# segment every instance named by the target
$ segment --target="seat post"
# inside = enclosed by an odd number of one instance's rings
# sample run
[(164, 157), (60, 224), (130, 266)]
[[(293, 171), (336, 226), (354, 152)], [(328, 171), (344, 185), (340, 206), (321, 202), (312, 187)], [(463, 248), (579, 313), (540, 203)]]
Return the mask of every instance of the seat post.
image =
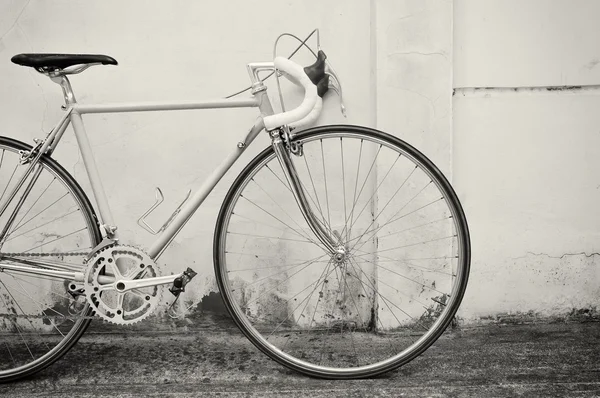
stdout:
[(66, 105), (76, 104), (76, 100), (69, 80), (64, 74), (53, 72), (51, 72), (47, 74), (52, 81), (60, 85), (62, 89)]

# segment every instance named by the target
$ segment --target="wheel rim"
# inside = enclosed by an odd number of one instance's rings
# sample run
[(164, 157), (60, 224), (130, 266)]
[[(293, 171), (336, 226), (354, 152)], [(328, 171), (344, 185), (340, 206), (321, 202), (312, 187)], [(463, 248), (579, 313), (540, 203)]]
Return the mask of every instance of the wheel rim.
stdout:
[[(239, 326), (258, 347), (282, 363), (306, 373), (327, 377), (348, 377), (373, 375), (397, 367), (418, 355), (437, 339), (452, 319), (464, 292), (469, 264), (468, 233), (460, 205), (455, 205), (456, 197), (446, 180), (429, 161), (409, 146), (377, 131), (347, 128), (302, 134), (296, 139), (303, 144), (304, 155), (293, 158), (311, 205), (324, 225), (335, 232), (346, 251), (344, 261), (325, 255), (298, 213), (294, 217), (285, 205), (296, 206), (272, 151), (265, 152), (260, 160), (233, 187), (223, 208), (215, 256), (220, 287), (229, 309)], [(445, 204), (445, 217), (427, 218), (422, 213), (439, 211), (440, 204)], [(405, 188), (405, 207), (395, 203), (401, 187)], [(384, 263), (399, 265), (398, 257), (409, 269), (401, 272)], [(392, 224), (402, 220), (405, 225), (400, 231), (392, 231)], [(453, 231), (447, 236), (433, 234), (449, 227)], [(452, 248), (454, 255), (440, 255), (443, 248)], [(391, 238), (403, 235), (403, 243), (393, 244)], [(340, 168), (336, 173), (330, 170), (337, 162)], [(303, 254), (303, 261), (289, 256)], [(446, 287), (438, 285), (445, 277)], [(435, 191), (442, 194), (440, 199), (435, 197)]]
[[(89, 324), (92, 314), (83, 296), (69, 294), (67, 281), (37, 277), (5, 270), (0, 275), (0, 356), (0, 378), (9, 379), (21, 377), (47, 366), (67, 351)], [(8, 252), (19, 258), (42, 259), (82, 271), (85, 255), (57, 255), (53, 253), (72, 253), (89, 252), (100, 238), (89, 204), (78, 186), (70, 188), (74, 183), (59, 166), (48, 160), (42, 162), (43, 169), (9, 229), (0, 251), (4, 257)], [(0, 143), (0, 202), (1, 204), (29, 165), (20, 165), (18, 151), (30, 149), (22, 144), (10, 144)], [(18, 199), (18, 195), (0, 218), (0, 227), (3, 228)], [(46, 256), (35, 255), (43, 252)]]

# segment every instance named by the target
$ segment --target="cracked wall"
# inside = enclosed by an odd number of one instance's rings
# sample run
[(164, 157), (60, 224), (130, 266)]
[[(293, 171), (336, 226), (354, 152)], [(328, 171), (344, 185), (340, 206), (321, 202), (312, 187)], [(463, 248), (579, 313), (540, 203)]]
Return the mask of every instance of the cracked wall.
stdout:
[(600, 69), (596, 66), (600, 57), (600, 30), (595, 17), (600, 11), (600, 4), (593, 1), (483, 1), (455, 0), (454, 5), (454, 23), (453, 172), (455, 186), (463, 202), (469, 222), (473, 249), (472, 273), (460, 316), (467, 320), (488, 319), (577, 319), (581, 311), (597, 316), (597, 309), (600, 305), (600, 278), (598, 248), (600, 233), (600, 212), (597, 205), (600, 198), (600, 162), (596, 153), (600, 143), (600, 89)]
[[(0, 134), (17, 137), (28, 142), (49, 130), (60, 116), (61, 91), (43, 75), (9, 63), (10, 56), (20, 52), (78, 52), (105, 53), (119, 60), (119, 67), (95, 67), (72, 79), (78, 100), (85, 103), (122, 101), (211, 98), (233, 93), (248, 84), (244, 64), (270, 58), (273, 40), (283, 29), (279, 21), (286, 20), (285, 30), (301, 35), (319, 25), (324, 47), (342, 77), (349, 119), (341, 119), (335, 101), (326, 102), (329, 112), (320, 123), (368, 124), (403, 138), (429, 156), (454, 183), (465, 208), (471, 230), (473, 261), (470, 283), (459, 315), (468, 322), (504, 314), (537, 314), (545, 318), (598, 306), (598, 241), (600, 226), (597, 148), (599, 143), (599, 52), (596, 2), (556, 2), (549, 6), (545, 2), (409, 0), (332, 1), (325, 8), (319, 2), (268, 2), (258, 9), (240, 0), (230, 7), (240, 11), (235, 14), (216, 8), (207, 14), (205, 2), (186, 2), (179, 6), (112, 1), (79, 3), (16, 0), (0, 4), (0, 73), (2, 77)], [(136, 225), (137, 218), (154, 202), (154, 186), (162, 187), (167, 200), (149, 220), (152, 225), (161, 225), (189, 189), (196, 188), (254, 120), (253, 110), (88, 116), (86, 124), (124, 242), (147, 247), (153, 239)], [(229, 184), (242, 166), (269, 141), (262, 136), (227, 176), (160, 260), (165, 273), (179, 272), (189, 265), (200, 273), (184, 299), (204, 311), (221, 308), (213, 301), (216, 288), (212, 267), (212, 234), (218, 208)], [(74, 138), (67, 133), (56, 157), (88, 188)], [(256, 18), (264, 22), (258, 26), (247, 23)], [(291, 94), (290, 103), (299, 99)]]

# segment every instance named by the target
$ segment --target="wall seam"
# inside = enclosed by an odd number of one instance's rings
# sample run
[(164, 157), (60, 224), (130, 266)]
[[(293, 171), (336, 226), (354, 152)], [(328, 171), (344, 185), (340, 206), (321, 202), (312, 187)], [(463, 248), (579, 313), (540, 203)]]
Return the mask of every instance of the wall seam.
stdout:
[(560, 86), (527, 86), (505, 87), (457, 87), (453, 89), (453, 95), (472, 96), (483, 96), (493, 94), (498, 94), (502, 95), (509, 94), (580, 94), (585, 93), (600, 94), (600, 85), (564, 85)]
[(370, 72), (370, 78), (371, 82), (369, 94), (369, 100), (371, 107), (370, 118), (369, 123), (373, 128), (377, 128), (378, 116), (378, 111), (377, 107), (378, 103), (377, 94), (378, 96), (377, 83), (378, 85), (377, 76), (377, 66), (378, 62), (377, 57), (377, 6), (376, 4), (377, 0), (370, 0), (370, 66), (369, 64)]

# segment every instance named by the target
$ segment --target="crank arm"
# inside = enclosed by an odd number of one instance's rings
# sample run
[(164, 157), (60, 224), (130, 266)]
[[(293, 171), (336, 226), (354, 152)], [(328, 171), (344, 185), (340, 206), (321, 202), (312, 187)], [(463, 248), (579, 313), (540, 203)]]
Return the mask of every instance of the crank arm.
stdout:
[(118, 280), (111, 284), (106, 285), (102, 285), (102, 290), (106, 290), (106, 289), (111, 287), (115, 290), (122, 293), (130, 290), (166, 284), (171, 284), (178, 278), (183, 276), (183, 274), (172, 275), (159, 277), (147, 278), (136, 280)]

